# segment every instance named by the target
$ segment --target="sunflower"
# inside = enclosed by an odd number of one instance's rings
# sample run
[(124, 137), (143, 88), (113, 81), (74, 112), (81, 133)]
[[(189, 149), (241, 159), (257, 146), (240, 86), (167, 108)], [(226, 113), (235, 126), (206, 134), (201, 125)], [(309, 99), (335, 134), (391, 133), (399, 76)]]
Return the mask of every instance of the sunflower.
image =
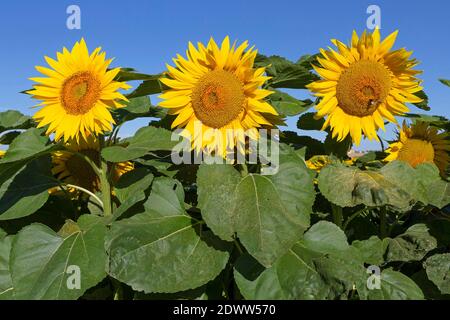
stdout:
[(442, 176), (446, 177), (446, 170), (450, 161), (449, 153), (450, 149), (450, 140), (447, 139), (448, 135), (447, 132), (439, 133), (437, 127), (432, 127), (428, 124), (424, 122), (418, 122), (408, 127), (404, 121), (401, 131), (398, 133), (398, 140), (390, 144), (389, 148), (386, 150), (389, 154), (385, 159), (385, 161), (401, 160), (407, 162), (413, 167), (415, 167), (422, 163), (434, 163), (439, 169)]
[[(316, 155), (305, 161), (308, 168), (318, 173), (326, 166), (333, 163), (333, 162), (337, 162), (337, 159), (333, 159), (333, 158), (327, 155)], [(350, 166), (354, 164), (356, 160), (355, 158), (351, 158), (342, 161), (343, 164)]]
[(4, 150), (0, 150), (0, 159), (3, 158), (4, 154), (5, 156), (6, 151)]
[(111, 130), (111, 125), (114, 121), (109, 110), (124, 106), (119, 100), (128, 101), (118, 90), (131, 88), (126, 83), (113, 80), (119, 72), (121, 68), (107, 69), (113, 59), (106, 60), (105, 54), (100, 47), (89, 53), (85, 42), (82, 38), (80, 42), (76, 42), (71, 51), (63, 48), (62, 53), (58, 52), (56, 60), (45, 56), (45, 60), (51, 68), (36, 66), (37, 71), (48, 77), (30, 78), (30, 80), (37, 82), (33, 90), (28, 91), (34, 98), (42, 101), (38, 106), (40, 110), (36, 112), (33, 118), (38, 122), (38, 127), (48, 126), (47, 135), (55, 133), (55, 140), (59, 140), (63, 137), (65, 142), (73, 138), (78, 140), (82, 137), (86, 138), (87, 133), (96, 135)]
[[(52, 154), (52, 159), (53, 165), (52, 172), (54, 176), (64, 183), (81, 187), (93, 192), (100, 191), (100, 181), (98, 176), (89, 164), (81, 157), (74, 153), (80, 153), (89, 158), (94, 163), (99, 166), (100, 162), (100, 145), (98, 139), (92, 136), (88, 136), (86, 140), (82, 139), (78, 141), (71, 139), (65, 146), (67, 150), (57, 151)], [(122, 163), (116, 163), (112, 169), (112, 177), (113, 181), (117, 181), (120, 177), (120, 176), (134, 168), (133, 163), (129, 162), (124, 162)]]
[(410, 59), (412, 52), (404, 49), (392, 50), (398, 31), (393, 32), (381, 42), (379, 30), (377, 29), (371, 34), (364, 32), (360, 39), (354, 30), (350, 47), (337, 40), (331, 40), (338, 49), (320, 50), (322, 57), (316, 58), (320, 66), (313, 66), (322, 79), (314, 82), (306, 86), (321, 100), (317, 107), (316, 119), (326, 117), (322, 130), (330, 126), (332, 131), (332, 136), (341, 141), (350, 134), (354, 144), (359, 145), (362, 133), (371, 140), (378, 140), (377, 133), (378, 128), (384, 129), (384, 120), (396, 123), (395, 115), (402, 115), (409, 110), (405, 103), (418, 103), (423, 100), (414, 94), (422, 89), (416, 75), (422, 72), (412, 69), (419, 63), (414, 59)]
[(198, 43), (198, 49), (190, 42), (186, 59), (179, 55), (173, 60), (176, 67), (167, 65), (169, 77), (160, 79), (162, 83), (171, 88), (159, 96), (163, 101), (158, 105), (169, 109), (169, 113), (176, 116), (172, 124), (172, 128), (178, 127), (183, 129), (181, 135), (190, 140), (192, 148), (198, 151), (202, 150), (210, 153), (214, 153), (226, 158), (227, 150), (234, 150), (235, 146), (242, 153), (242, 148), (245, 143), (245, 135), (256, 141), (259, 137), (257, 128), (264, 127), (273, 127), (274, 123), (270, 120), (279, 115), (270, 104), (263, 100), (274, 92), (260, 88), (269, 77), (265, 76), (265, 68), (252, 68), (257, 52), (253, 47), (248, 49), (248, 41), (244, 42), (237, 47), (235, 42), (231, 47), (228, 35), (223, 41), (220, 48), (212, 37), (206, 47), (202, 43)]

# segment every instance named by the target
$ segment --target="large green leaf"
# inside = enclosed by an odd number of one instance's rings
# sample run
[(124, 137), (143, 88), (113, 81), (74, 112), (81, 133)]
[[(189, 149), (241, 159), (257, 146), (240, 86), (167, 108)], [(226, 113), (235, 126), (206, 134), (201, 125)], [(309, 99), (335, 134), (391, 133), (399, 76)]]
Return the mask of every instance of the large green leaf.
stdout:
[(309, 112), (308, 113), (302, 114), (299, 119), (297, 123), (297, 127), (300, 129), (305, 130), (321, 130), (323, 126), (325, 121), (323, 118), (317, 119), (314, 118), (315, 113)]
[(113, 162), (121, 162), (130, 160), (144, 156), (150, 151), (165, 150), (172, 150), (178, 143), (178, 139), (172, 142), (171, 138), (173, 134), (171, 131), (162, 128), (150, 127), (145, 127), (138, 130), (134, 136), (125, 140), (124, 143), (127, 146), (114, 146), (108, 147), (102, 150), (102, 155), (105, 160)]
[(391, 205), (400, 208), (408, 208), (411, 200), (410, 195), (400, 187), (385, 178), (380, 172), (374, 171), (362, 171), (355, 167), (347, 167), (339, 163), (333, 163), (322, 169), (319, 175), (318, 180), (319, 189), (328, 200), (342, 207), (353, 207), (360, 204), (364, 204), (368, 206), (374, 206)]
[(153, 180), (153, 175), (148, 168), (141, 167), (133, 170), (122, 175), (117, 183), (114, 187), (115, 192), (117, 197), (121, 203), (125, 202), (129, 198), (134, 196), (138, 193), (143, 192), (149, 188)]
[(48, 189), (57, 186), (57, 184), (52, 177), (50, 166), (51, 165), (49, 157), (34, 160), (30, 162), (2, 184), (0, 186), (0, 220), (16, 219), (30, 215), (37, 211), (47, 200), (49, 196)]
[(9, 236), (0, 228), (0, 300), (8, 300), (13, 299), (13, 285), (12, 283), (9, 262), (10, 253), (13, 239), (13, 236)]
[(352, 246), (358, 249), (362, 258), (364, 262), (372, 265), (376, 265), (381, 266), (384, 262), (384, 257), (387, 247), (389, 243), (389, 239), (384, 239), (382, 240), (376, 236), (373, 236), (368, 239), (360, 241), (361, 240), (356, 240), (352, 242)]
[[(309, 225), (309, 217), (314, 199), (314, 194), (312, 178), (302, 158), (293, 150), (285, 145), (280, 145), (280, 165), (278, 171), (275, 175), (267, 176), (252, 174), (240, 179), (233, 170), (216, 166), (202, 168), (199, 174), (198, 184), (200, 188), (200, 207), (207, 223), (212, 223), (211, 229), (226, 240), (230, 240), (233, 232), (236, 232), (242, 243), (251, 255), (255, 257), (262, 265), (269, 266), (279, 257), (285, 253), (298, 240)], [(221, 182), (221, 174), (225, 185), (217, 189)], [(207, 177), (208, 173), (212, 177), (211, 181)], [(216, 190), (207, 194), (208, 190)]]
[(381, 276), (380, 289), (374, 289), (368, 291), (368, 299), (373, 300), (421, 300), (425, 298), (421, 290), (414, 281), (405, 275), (399, 272), (395, 271), (391, 269), (381, 271)]
[(301, 60), (300, 63), (294, 63), (284, 58), (277, 56), (266, 57), (262, 55), (259, 55), (255, 61), (255, 66), (267, 67), (266, 72), (268, 76), (273, 77), (268, 81), (268, 85), (274, 88), (285, 88), (304, 89), (306, 85), (318, 79), (318, 76), (312, 73), (309, 68), (305, 67)]
[(135, 290), (149, 292), (171, 293), (196, 288), (212, 280), (220, 273), (227, 263), (229, 256), (228, 252), (215, 241), (210, 232), (204, 232), (201, 227), (202, 222), (194, 220), (185, 213), (184, 206), (184, 196), (182, 188), (177, 181), (167, 178), (156, 178), (152, 187), (152, 192), (145, 205), (146, 212), (113, 223), (106, 244), (110, 257), (109, 274), (115, 278), (132, 286)]
[(388, 239), (388, 245), (386, 255), (386, 261), (417, 261), (422, 260), (427, 253), (437, 247), (437, 242), (435, 238), (429, 234), (429, 231), (427, 226), (423, 224), (416, 224), (407, 229), (404, 233), (392, 239)]
[(442, 294), (450, 294), (450, 253), (446, 253), (444, 254), (437, 254), (430, 257), (424, 262), (424, 267), (426, 271), (428, 277), (439, 289)]
[[(104, 247), (104, 240), (106, 228), (100, 217), (92, 215), (84, 215), (79, 218), (78, 223), (69, 220), (58, 234), (46, 226), (39, 224), (33, 224), (22, 229), (15, 237), (12, 245), (10, 261), (14, 298), (19, 299), (77, 299), (89, 288), (95, 285), (105, 277), (105, 270), (107, 259)], [(75, 269), (79, 267), (80, 283), (80, 288), (72, 286), (78, 284), (74, 280), (76, 273)]]
[(286, 93), (276, 90), (273, 94), (268, 97), (269, 102), (276, 110), (281, 116), (292, 116), (300, 114), (308, 110), (312, 105), (312, 100), (301, 100), (297, 99)]
[(441, 179), (438, 168), (434, 164), (428, 163), (424, 163), (419, 165), (414, 169), (407, 163), (403, 161), (392, 161), (381, 169), (380, 172), (385, 178), (392, 182), (397, 184), (401, 188), (410, 195), (411, 198), (426, 205), (430, 204), (440, 208), (450, 203), (450, 184), (442, 179)]
[(30, 127), (32, 122), (30, 117), (24, 115), (18, 111), (14, 110), (10, 110), (6, 111), (0, 112), (0, 133), (8, 130), (19, 129), (26, 129)]
[(236, 200), (236, 189), (241, 179), (240, 174), (230, 165), (210, 165), (202, 164), (197, 173), (198, 197), (198, 207), (202, 209), (202, 217), (213, 232), (223, 240), (232, 241), (236, 228), (235, 223), (237, 211), (235, 206)]
[(272, 267), (265, 269), (250, 257), (244, 256), (235, 265), (234, 275), (240, 291), (246, 299), (333, 299), (346, 294), (356, 285), (359, 290), (364, 293), (363, 284), (366, 278), (365, 269), (357, 251), (350, 247), (341, 229), (332, 223), (322, 221), (312, 226), (305, 234), (304, 238), (298, 242), (284, 255), (277, 260)]
[(49, 152), (56, 147), (54, 145), (48, 144), (49, 140), (47, 136), (42, 136), (43, 130), (41, 129), (32, 128), (24, 132), (17, 137), (13, 141), (9, 147), (7, 152), (4, 157), (0, 161), (0, 166), (4, 164), (20, 161), (32, 159)]

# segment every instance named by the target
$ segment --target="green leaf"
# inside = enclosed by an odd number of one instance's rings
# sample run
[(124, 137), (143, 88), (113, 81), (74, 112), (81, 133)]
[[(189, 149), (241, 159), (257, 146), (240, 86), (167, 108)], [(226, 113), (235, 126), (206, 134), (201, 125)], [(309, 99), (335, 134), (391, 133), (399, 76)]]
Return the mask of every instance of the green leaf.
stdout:
[(235, 190), (241, 179), (240, 174), (230, 165), (218, 165), (220, 164), (210, 165), (202, 164), (197, 173), (198, 197), (198, 206), (202, 211), (202, 217), (214, 233), (222, 239), (228, 241), (232, 241), (236, 229), (235, 222), (237, 212), (235, 207), (236, 197)]
[(0, 300), (9, 300), (13, 299), (13, 286), (11, 278), (11, 274), (9, 266), (10, 254), (13, 238), (13, 236), (9, 236), (0, 228)]
[(364, 262), (368, 264), (381, 266), (384, 262), (384, 257), (389, 241), (387, 238), (382, 240), (376, 236), (371, 236), (369, 239), (360, 241), (361, 240), (357, 240), (353, 241), (352, 246), (359, 250), (361, 256)]
[(55, 145), (48, 144), (49, 140), (47, 136), (42, 136), (43, 130), (41, 129), (32, 128), (24, 132), (14, 139), (3, 158), (0, 161), (0, 165), (19, 161), (24, 160), (29, 160), (50, 152), (51, 150), (55, 149)]
[(314, 193), (312, 177), (303, 160), (294, 150), (285, 145), (280, 145), (280, 165), (277, 173), (270, 176), (251, 174), (241, 179), (231, 168), (215, 166), (204, 166), (200, 170), (198, 177), (200, 207), (208, 225), (214, 231), (225, 240), (231, 240), (232, 233), (236, 232), (243, 245), (262, 265), (269, 266), (279, 257), (285, 253), (301, 236), (304, 231), (309, 225), (309, 218), (314, 198)]
[(137, 72), (132, 68), (121, 68), (121, 69), (115, 79), (117, 81), (122, 81), (120, 82), (126, 81), (147, 80), (151, 80), (155, 78), (155, 77), (159, 77), (159, 75), (150, 75), (142, 73)]
[(125, 202), (129, 198), (134, 196), (139, 193), (144, 193), (150, 186), (153, 180), (153, 175), (148, 168), (141, 167), (133, 170), (122, 175), (117, 183), (114, 188), (117, 197), (121, 203)]
[(314, 118), (315, 113), (310, 112), (301, 115), (297, 123), (297, 127), (300, 129), (305, 130), (321, 130), (323, 126), (325, 120), (323, 118), (317, 119)]
[(385, 178), (401, 187), (405, 192), (409, 193), (411, 198), (426, 205), (430, 204), (440, 208), (442, 208), (450, 202), (450, 190), (449, 183), (441, 179), (438, 168), (434, 164), (428, 163), (424, 163), (419, 165), (414, 169), (407, 163), (403, 161), (394, 161), (389, 163), (380, 170), (380, 172)]
[(347, 154), (350, 149), (351, 149), (352, 145), (352, 140), (350, 136), (347, 136), (344, 140), (340, 141), (339, 141), (335, 138), (333, 138), (331, 133), (329, 132), (324, 142), (324, 146), (326, 154), (334, 155), (335, 156), (341, 159), (347, 158)]
[(353, 207), (360, 204), (364, 204), (368, 206), (374, 206), (391, 205), (398, 208), (408, 208), (411, 200), (410, 195), (401, 188), (384, 177), (380, 172), (374, 171), (362, 171), (355, 167), (347, 167), (340, 163), (333, 163), (323, 168), (320, 173), (318, 179), (319, 188), (323, 195), (330, 201), (342, 207)]
[(386, 262), (397, 261), (402, 261), (406, 262), (411, 261), (421, 261), (427, 253), (437, 247), (437, 240), (429, 234), (429, 230), (427, 226), (423, 224), (415, 224), (409, 228), (402, 234), (392, 239), (388, 239), (389, 243), (387, 248), (386, 257)]
[(148, 200), (144, 203), (144, 207), (147, 211), (151, 211), (160, 216), (183, 215), (185, 214), (184, 199), (184, 193), (182, 184), (178, 181), (174, 179), (166, 177), (156, 177), (152, 186), (152, 190)]
[(228, 252), (214, 248), (207, 233), (202, 233), (200, 222), (192, 222), (190, 217), (185, 215), (156, 216), (151, 212), (146, 212), (120, 221), (114, 222), (106, 243), (110, 258), (110, 267), (109, 274), (115, 278), (131, 286), (134, 290), (147, 292), (164, 293), (171, 293), (196, 288), (215, 278), (224, 269), (229, 257)]
[[(89, 288), (100, 282), (106, 275), (105, 270), (107, 259), (104, 247), (104, 240), (106, 229), (100, 217), (89, 215), (84, 215), (79, 218), (78, 223), (68, 222), (72, 226), (66, 227), (61, 236), (46, 226), (39, 224), (33, 224), (22, 229), (15, 237), (12, 245), (10, 261), (12, 279), (14, 290), (14, 298), (19, 299), (77, 299)], [(75, 274), (69, 266), (78, 266), (80, 273), (80, 290), (71, 286)]]
[(255, 260), (247, 256), (242, 256), (235, 265), (234, 273), (236, 282), (242, 295), (247, 299), (334, 299), (346, 294), (352, 289), (354, 284), (363, 292), (366, 277), (365, 269), (357, 251), (349, 247), (345, 236), (340, 228), (328, 222), (320, 222), (309, 229), (305, 234), (304, 239), (298, 242), (284, 255), (275, 262), (272, 267), (265, 269)]
[(128, 99), (144, 96), (161, 93), (163, 89), (163, 85), (162, 84), (159, 80), (161, 76), (162, 75), (154, 75), (148, 79), (142, 82), (134, 91), (127, 95)]
[(405, 275), (399, 272), (391, 270), (392, 269), (382, 270), (381, 276), (381, 280), (380, 289), (369, 290), (368, 298), (371, 300), (421, 300), (425, 298), (421, 290), (414, 281)]
[(330, 222), (324, 221), (320, 221), (312, 226), (304, 236), (303, 243), (311, 250), (321, 253), (326, 253), (338, 251), (343, 251), (348, 249), (349, 247), (345, 233), (336, 225)]
[(428, 106), (429, 101), (428, 97), (424, 91), (420, 91), (413, 94), (420, 98), (424, 100), (423, 101), (419, 103), (414, 103), (415, 106), (423, 110), (428, 111), (432, 109)]
[(268, 76), (273, 77), (268, 81), (268, 85), (274, 88), (287, 88), (302, 89), (306, 88), (306, 85), (314, 81), (319, 79), (317, 75), (313, 74), (310, 69), (301, 64), (297, 64), (278, 56), (274, 56), (266, 57), (262, 55), (258, 55), (254, 65), (258, 67), (262, 66), (267, 67), (266, 72)]
[(428, 277), (439, 289), (442, 294), (450, 294), (450, 253), (446, 253), (444, 254), (437, 254), (430, 257), (424, 262), (424, 267), (426, 271)]
[(171, 140), (173, 133), (170, 131), (162, 128), (150, 127), (143, 127), (137, 131), (137, 133), (132, 137), (125, 140), (124, 142), (127, 146), (114, 146), (108, 147), (102, 150), (102, 155), (105, 160), (113, 162), (120, 162), (132, 160), (143, 156), (151, 151), (164, 150), (172, 150), (178, 143), (178, 136), (175, 135), (176, 141)]
[(7, 145), (11, 144), (14, 139), (18, 137), (21, 133), (20, 131), (10, 131), (0, 135), (0, 145)]
[(303, 160), (290, 148), (284, 145), (280, 145), (280, 166), (277, 174), (270, 176), (264, 176), (251, 174), (242, 179), (236, 190), (237, 195), (236, 206), (237, 213), (236, 218), (236, 231), (242, 243), (250, 253), (264, 266), (270, 266), (275, 260), (286, 252), (301, 236), (304, 231), (309, 225), (309, 218), (315, 195), (313, 187), (312, 177)]
[(292, 116), (300, 114), (306, 111), (311, 108), (312, 104), (313, 104), (311, 100), (301, 100), (297, 99), (286, 93), (276, 90), (273, 94), (268, 97), (269, 102), (276, 110), (280, 115), (284, 117), (288, 116)]
[(439, 81), (445, 85), (450, 87), (450, 80), (444, 79), (439, 79)]
[(0, 112), (0, 133), (8, 130), (19, 129), (26, 129), (31, 127), (32, 121), (30, 117), (24, 115), (18, 111), (14, 110), (7, 110), (9, 111)]
[(50, 166), (50, 159), (49, 158), (38, 159), (28, 163), (25, 167), (21, 169), (10, 178), (0, 185), (0, 220), (16, 219), (32, 214), (42, 207), (49, 197), (48, 189), (57, 186), (57, 184), (52, 177)]
[(159, 177), (154, 180), (149, 198), (144, 205), (146, 212), (113, 223), (106, 244), (111, 259), (109, 273), (115, 278), (128, 284), (138, 291), (161, 293), (171, 293), (196, 288), (215, 278), (225, 266), (229, 257), (228, 253), (214, 238), (210, 233), (201, 230), (201, 222), (192, 220), (186, 213), (184, 209), (184, 194), (181, 184), (177, 181), (169, 178)]

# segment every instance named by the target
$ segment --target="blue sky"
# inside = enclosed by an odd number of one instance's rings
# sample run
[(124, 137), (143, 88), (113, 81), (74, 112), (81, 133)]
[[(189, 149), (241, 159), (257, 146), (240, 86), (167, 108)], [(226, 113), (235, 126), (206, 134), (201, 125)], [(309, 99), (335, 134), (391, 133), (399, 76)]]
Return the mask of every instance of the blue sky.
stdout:
[[(54, 56), (64, 46), (70, 47), (83, 36), (91, 49), (101, 45), (110, 57), (115, 57), (114, 65), (132, 67), (146, 73), (159, 73), (177, 52), (184, 54), (188, 41), (207, 41), (210, 36), (220, 39), (227, 35), (239, 41), (248, 40), (258, 48), (259, 52), (268, 55), (276, 54), (294, 60), (305, 54), (316, 53), (320, 47), (328, 46), (332, 37), (348, 43), (353, 28), (360, 32), (366, 27), (367, 7), (374, 3), (381, 8), (382, 37), (397, 29), (401, 30), (395, 46), (414, 50), (414, 57), (421, 61), (420, 69), (426, 70), (421, 77), (426, 91), (430, 97), (431, 114), (438, 114), (450, 117), (450, 89), (440, 84), (437, 78), (450, 78), (450, 46), (448, 17), (450, 13), (450, 4), (447, 0), (413, 1), (333, 1), (329, 0), (313, 1), (268, 1), (264, 0), (256, 1), (233, 0), (223, 1), (150, 1), (138, 0), (118, 1), (110, 0), (80, 1), (42, 0), (38, 2), (24, 1), (2, 2), (0, 13), (0, 38), (2, 43), (0, 52), (1, 80), (0, 110), (17, 109), (27, 114), (32, 114), (33, 100), (18, 92), (30, 88), (31, 83), (27, 78), (38, 75), (33, 66), (44, 65), (44, 55)], [(82, 30), (70, 30), (66, 28), (66, 8), (73, 3), (81, 7)], [(139, 126), (145, 125), (147, 120), (140, 120), (125, 127), (121, 134), (129, 135)], [(364, 142), (360, 148), (375, 148), (377, 144)], [(298, 90), (293, 94), (299, 97), (307, 97), (309, 93)], [(293, 129), (296, 118), (288, 121)], [(382, 136), (389, 138), (394, 135), (388, 133)], [(422, 112), (416, 108), (411, 112)]]

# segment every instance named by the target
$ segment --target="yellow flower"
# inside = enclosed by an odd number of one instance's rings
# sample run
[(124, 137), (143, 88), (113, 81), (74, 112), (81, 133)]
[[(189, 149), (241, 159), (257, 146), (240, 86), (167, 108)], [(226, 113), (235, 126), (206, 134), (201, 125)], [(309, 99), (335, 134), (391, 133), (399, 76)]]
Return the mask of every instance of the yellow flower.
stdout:
[(6, 151), (4, 150), (0, 150), (0, 159), (5, 155)]
[[(65, 144), (67, 150), (57, 151), (52, 154), (52, 159), (53, 165), (52, 172), (56, 178), (69, 185), (75, 185), (86, 189), (92, 192), (100, 191), (100, 181), (98, 176), (89, 164), (81, 157), (73, 153), (80, 153), (87, 157), (98, 166), (100, 163), (100, 146), (99, 141), (92, 136), (88, 136), (87, 140), (81, 139), (79, 141), (71, 140)], [(134, 168), (133, 163), (129, 162), (124, 162), (122, 163), (116, 163), (113, 168), (112, 177), (113, 181), (117, 181), (120, 177), (120, 176)]]
[(308, 168), (317, 172), (318, 174), (321, 170), (321, 169), (327, 165), (332, 163), (332, 159), (328, 156), (324, 155), (316, 155), (305, 161)]
[[(318, 173), (320, 173), (321, 169), (328, 165), (334, 163), (332, 162), (337, 162), (337, 160), (333, 160), (330, 156), (326, 155), (316, 155), (305, 161), (308, 168), (317, 172)], [(350, 159), (345, 160), (341, 161), (346, 165), (351, 166), (355, 163), (356, 159), (355, 158)]]
[(385, 161), (401, 160), (407, 162), (413, 167), (415, 167), (422, 163), (434, 163), (439, 169), (442, 176), (446, 177), (446, 168), (448, 167), (450, 160), (449, 154), (450, 148), (450, 140), (448, 140), (448, 133), (439, 133), (437, 128), (431, 126), (424, 122), (419, 122), (409, 127), (408, 127), (404, 121), (402, 130), (399, 132), (397, 141), (390, 144), (389, 148), (385, 151), (390, 154), (385, 159)]
[(167, 65), (169, 78), (162, 78), (161, 82), (170, 88), (159, 97), (164, 100), (158, 105), (165, 108), (169, 108), (169, 113), (176, 116), (171, 128), (179, 127), (184, 128), (181, 135), (191, 140), (191, 147), (197, 151), (203, 150), (210, 153), (214, 151), (225, 158), (228, 150), (233, 150), (236, 146), (241, 153), (245, 142), (244, 132), (252, 139), (257, 140), (259, 136), (257, 128), (264, 126), (272, 128), (273, 124), (269, 118), (278, 115), (274, 108), (263, 99), (273, 92), (260, 88), (269, 77), (265, 76), (265, 68), (252, 68), (257, 52), (253, 47), (247, 50), (248, 45), (247, 41), (236, 47), (236, 43), (230, 46), (230, 41), (227, 36), (223, 41), (220, 48), (212, 38), (206, 47), (202, 43), (198, 43), (198, 49), (190, 42), (186, 59), (179, 55), (173, 60), (176, 67)]
[(420, 103), (422, 99), (413, 94), (421, 90), (420, 82), (415, 76), (421, 72), (411, 69), (419, 63), (414, 59), (409, 59), (413, 52), (402, 49), (391, 51), (397, 35), (397, 31), (391, 34), (381, 42), (379, 30), (377, 29), (371, 34), (364, 32), (360, 38), (354, 31), (350, 47), (337, 40), (331, 40), (338, 49), (320, 50), (322, 57), (317, 58), (320, 66), (313, 67), (323, 79), (312, 83), (308, 87), (316, 96), (322, 98), (320, 103), (316, 107), (317, 111), (316, 118), (326, 118), (323, 128), (331, 127), (333, 136), (340, 141), (346, 138), (350, 134), (354, 143), (359, 145), (362, 133), (371, 140), (378, 140), (377, 133), (378, 128), (384, 129), (384, 121), (386, 120), (396, 123), (395, 115), (401, 115), (410, 110), (404, 103)]
[(30, 80), (37, 82), (33, 90), (28, 91), (34, 98), (42, 101), (37, 107), (42, 108), (34, 114), (34, 118), (38, 123), (38, 127), (48, 126), (47, 135), (55, 133), (55, 140), (59, 140), (63, 137), (65, 142), (72, 138), (79, 140), (81, 136), (86, 139), (89, 134), (97, 135), (112, 129), (111, 125), (114, 121), (109, 110), (124, 106), (119, 100), (128, 101), (118, 90), (131, 88), (125, 83), (113, 80), (119, 72), (121, 68), (107, 69), (113, 59), (106, 60), (105, 53), (100, 51), (100, 47), (89, 54), (85, 41), (83, 39), (76, 43), (70, 52), (64, 47), (62, 53), (58, 51), (56, 60), (46, 56), (45, 59), (51, 68), (36, 66), (37, 71), (48, 77), (30, 78)]

